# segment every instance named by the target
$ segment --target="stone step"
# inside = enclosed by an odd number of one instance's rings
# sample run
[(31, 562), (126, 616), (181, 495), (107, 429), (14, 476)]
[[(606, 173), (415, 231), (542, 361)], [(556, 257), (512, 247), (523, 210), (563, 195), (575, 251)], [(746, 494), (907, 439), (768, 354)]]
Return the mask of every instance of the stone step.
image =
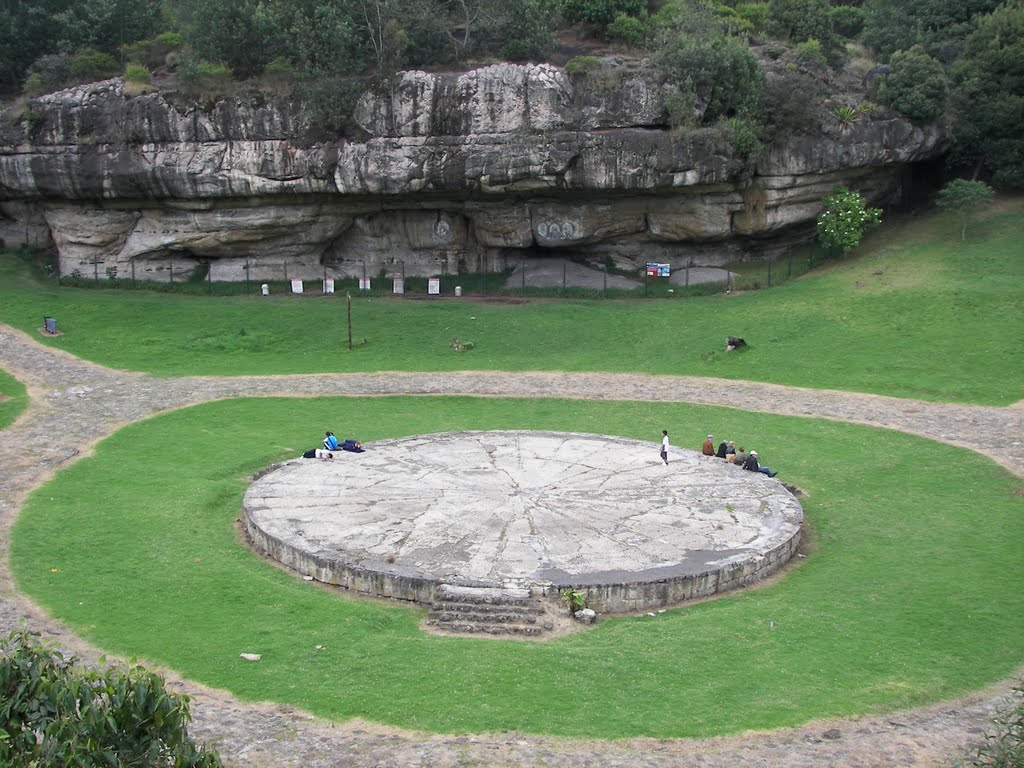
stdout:
[(464, 603), (513, 604), (525, 605), (531, 602), (529, 590), (520, 588), (513, 588), (489, 586), (470, 586), (442, 584), (437, 587), (436, 596), (440, 601), (460, 602)]
[(497, 624), (504, 625), (517, 623), (526, 624), (535, 624), (538, 616), (532, 615), (515, 613), (493, 612), (439, 611), (431, 609), (428, 613), (428, 617), (439, 623), (463, 623), (486, 624)]
[(431, 604), (430, 608), (431, 612), (463, 612), (486, 613), (490, 612), (528, 616), (535, 616), (543, 612), (537, 604), (500, 604), (478, 603), (468, 603), (449, 601), (439, 601)]
[(501, 624), (503, 625), (481, 624), (466, 622), (437, 622), (432, 620), (427, 623), (441, 629), (451, 632), (471, 634), (506, 635), (516, 635), (533, 636), (542, 634), (545, 630), (543, 626), (535, 625)]

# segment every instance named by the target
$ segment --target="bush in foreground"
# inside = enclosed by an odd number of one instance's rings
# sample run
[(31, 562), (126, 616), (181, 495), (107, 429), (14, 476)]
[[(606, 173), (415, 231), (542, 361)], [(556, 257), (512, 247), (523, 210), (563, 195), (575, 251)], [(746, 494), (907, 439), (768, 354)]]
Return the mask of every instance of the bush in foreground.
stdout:
[(0, 642), (0, 764), (53, 768), (68, 766), (135, 766), (177, 768), (222, 768), (218, 754), (196, 746), (186, 733), (190, 716), (187, 696), (167, 691), (160, 676), (139, 666), (113, 667), (100, 671), (81, 668), (31, 631), (17, 629)]

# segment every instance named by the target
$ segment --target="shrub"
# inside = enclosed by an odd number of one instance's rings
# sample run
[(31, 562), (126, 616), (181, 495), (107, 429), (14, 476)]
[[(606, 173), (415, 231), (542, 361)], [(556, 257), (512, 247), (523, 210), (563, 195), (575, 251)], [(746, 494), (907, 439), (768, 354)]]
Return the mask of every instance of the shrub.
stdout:
[(732, 153), (737, 156), (745, 158), (754, 157), (760, 154), (762, 147), (759, 134), (759, 127), (750, 120), (739, 117), (731, 117), (726, 120), (724, 124)]
[(942, 115), (945, 110), (948, 94), (948, 83), (942, 64), (927, 54), (921, 46), (915, 46), (909, 50), (893, 54), (891, 61), (892, 71), (885, 81), (884, 98), (888, 104), (915, 122), (928, 122)]
[(773, 138), (782, 138), (797, 134), (814, 134), (820, 127), (815, 107), (822, 98), (823, 87), (820, 81), (807, 75), (795, 72), (769, 78), (767, 82), (763, 104), (762, 120), (765, 125), (766, 135)]
[(125, 77), (126, 81), (130, 83), (147, 84), (151, 83), (151, 72), (146, 66), (139, 64), (130, 64), (126, 66)]
[(558, 7), (564, 19), (569, 23), (584, 22), (607, 26), (620, 14), (631, 16), (640, 16), (646, 9), (646, 0), (559, 0)]
[(767, 16), (767, 3), (740, 3), (735, 7), (736, 14), (742, 19), (749, 23), (751, 29), (755, 32), (761, 32), (764, 30)]
[(619, 41), (631, 46), (640, 46), (645, 43), (648, 35), (648, 24), (646, 18), (631, 16), (620, 12), (608, 26), (606, 32), (606, 39), (614, 41)]
[(865, 20), (864, 10), (859, 7), (842, 5), (830, 8), (829, 15), (832, 29), (836, 34), (849, 39), (854, 39), (860, 34), (864, 26)]
[(225, 64), (187, 59), (180, 63), (178, 69), (179, 86), (183, 93), (192, 97), (206, 97), (210, 98), (230, 95), (234, 89), (234, 82), (231, 71)]
[(70, 57), (65, 54), (55, 54), (41, 57), (34, 62), (29, 69), (28, 78), (31, 78), (34, 93), (27, 90), (29, 85), (28, 79), (26, 79), (26, 95), (34, 96), (59, 90), (66, 86), (70, 78)]
[(166, 32), (153, 38), (122, 46), (122, 53), (128, 62), (144, 65), (151, 70), (155, 69), (166, 64), (170, 55), (181, 49), (183, 44), (181, 35), (173, 32)]
[(839, 186), (832, 194), (823, 200), (823, 211), (817, 222), (817, 230), (818, 238), (822, 245), (830, 250), (837, 249), (844, 255), (855, 248), (859, 243), (864, 233), (881, 222), (881, 209), (866, 207), (864, 200), (859, 193)]
[(993, 189), (983, 182), (975, 180), (956, 179), (946, 184), (940, 191), (936, 202), (939, 208), (951, 211), (961, 220), (961, 240), (966, 240), (966, 230), (975, 210), (992, 202), (994, 194)]
[(42, 766), (98, 765), (173, 766), (177, 768), (219, 768), (223, 765), (216, 753), (197, 747), (187, 734), (189, 696), (168, 692), (159, 676), (138, 666), (93, 671), (82, 669), (51, 646), (41, 642), (37, 634), (18, 629), (0, 642), (0, 763), (5, 765)]
[(567, 62), (565, 66), (565, 70), (567, 74), (574, 77), (583, 76), (601, 69), (603, 65), (601, 59), (595, 56), (587, 55), (575, 56)]
[(812, 38), (797, 44), (790, 54), (789, 59), (801, 70), (810, 73), (824, 71), (829, 66), (822, 49), (821, 43), (817, 40)]
[(92, 50), (86, 50), (77, 54), (71, 59), (69, 75), (73, 83), (84, 83), (107, 79), (120, 74), (122, 66), (109, 54)]
[(992, 727), (984, 735), (984, 741), (971, 751), (964, 762), (958, 764), (964, 768), (1020, 768), (1024, 763), (1024, 681), (1014, 688), (1011, 703), (1005, 708), (999, 711), (991, 720)]

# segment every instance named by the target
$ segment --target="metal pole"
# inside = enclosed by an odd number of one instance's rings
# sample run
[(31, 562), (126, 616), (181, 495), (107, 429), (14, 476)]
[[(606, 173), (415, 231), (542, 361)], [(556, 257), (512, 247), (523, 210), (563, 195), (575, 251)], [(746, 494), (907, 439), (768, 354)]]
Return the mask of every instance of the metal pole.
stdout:
[(788, 248), (787, 251), (788, 268), (787, 269), (787, 280), (791, 277), (792, 273), (792, 267), (793, 259), (792, 248)]
[(521, 270), (521, 282), (522, 286), (521, 291), (522, 296), (525, 297), (526, 289), (526, 262), (522, 259), (520, 264)]
[(247, 295), (250, 293), (250, 267), (249, 262), (247, 257), (244, 266), (245, 278), (245, 282), (246, 286), (245, 291)]
[(688, 260), (688, 264), (686, 269), (684, 283), (684, 294), (688, 294), (690, 274), (690, 271), (692, 267), (692, 258)]
[(208, 295), (213, 296), (212, 277), (212, 263), (208, 263)]
[(648, 272), (646, 268), (644, 270), (644, 297), (649, 297), (648, 284)]
[(131, 274), (132, 288), (136, 287), (135, 263), (133, 259), (130, 263), (131, 267)]
[(100, 263), (96, 260), (94, 260), (94, 278), (97, 283), (98, 281), (98, 265)]
[(174, 268), (173, 255), (171, 255), (169, 259), (170, 263), (169, 269), (170, 283), (173, 287), (174, 281)]
[(606, 263), (603, 268), (603, 296), (607, 299), (607, 285), (608, 269)]
[(563, 297), (566, 293), (567, 287), (567, 263), (563, 260), (563, 272), (562, 287), (562, 291)]
[(768, 288), (770, 288), (772, 284), (772, 259), (773, 258), (769, 257), (768, 264), (768, 276), (767, 280)]
[(352, 337), (351, 300), (351, 293), (347, 291), (347, 332), (348, 336), (347, 340), (348, 348), (351, 352), (352, 348)]

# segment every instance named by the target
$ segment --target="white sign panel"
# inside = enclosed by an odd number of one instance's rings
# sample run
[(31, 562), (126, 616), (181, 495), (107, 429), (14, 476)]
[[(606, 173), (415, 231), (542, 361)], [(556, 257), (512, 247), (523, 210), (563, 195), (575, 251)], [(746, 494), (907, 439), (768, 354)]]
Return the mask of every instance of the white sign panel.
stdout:
[(335, 291), (335, 284), (333, 278), (325, 278), (323, 281), (323, 294), (333, 294)]
[(291, 287), (292, 293), (297, 294), (303, 294), (303, 281), (300, 279), (291, 279)]
[(393, 294), (404, 294), (404, 278), (396, 277), (393, 283)]
[(371, 291), (371, 278), (367, 277), (359, 277), (359, 290), (364, 291)]
[(440, 278), (428, 278), (428, 295), (440, 295)]

